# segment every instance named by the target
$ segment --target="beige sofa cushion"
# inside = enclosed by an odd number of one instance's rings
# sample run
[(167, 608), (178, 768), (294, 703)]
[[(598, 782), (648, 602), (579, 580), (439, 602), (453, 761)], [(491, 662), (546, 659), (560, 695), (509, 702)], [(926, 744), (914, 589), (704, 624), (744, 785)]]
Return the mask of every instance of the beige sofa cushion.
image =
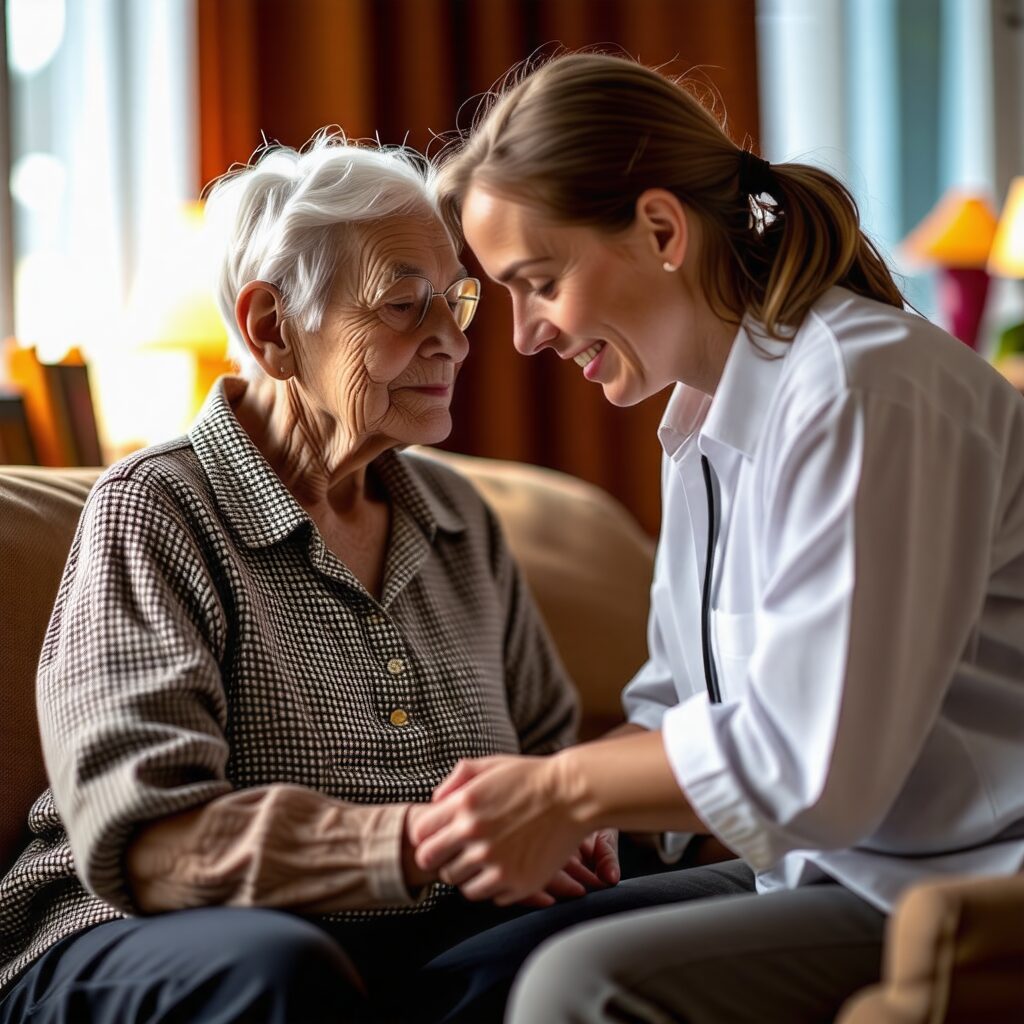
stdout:
[(0, 870), (5, 869), (20, 849), (24, 835), (26, 810), (46, 787), (36, 723), (34, 681), (39, 652), (82, 505), (99, 472), (95, 469), (50, 470), (31, 467), (3, 467), (0, 473), (0, 654), (4, 671), (0, 689), (0, 792), (4, 795), (0, 819)]

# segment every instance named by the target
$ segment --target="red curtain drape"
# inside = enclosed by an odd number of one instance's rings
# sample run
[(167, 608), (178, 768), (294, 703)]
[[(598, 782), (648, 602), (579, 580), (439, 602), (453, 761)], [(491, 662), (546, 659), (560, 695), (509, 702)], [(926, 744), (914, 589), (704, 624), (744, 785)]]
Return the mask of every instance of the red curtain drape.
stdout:
[[(427, 149), (435, 133), (446, 133), (472, 115), (472, 99), (489, 89), (511, 66), (548, 44), (617, 46), (648, 64), (667, 64), (674, 73), (695, 72), (719, 92), (733, 139), (757, 138), (758, 114), (754, 0), (198, 0), (198, 37), (202, 184), (247, 159), (263, 137), (298, 147), (323, 125), (338, 124), (352, 137), (375, 137)], [(527, 461), (575, 474), (614, 493), (653, 534), (659, 521), (659, 448), (655, 432), (668, 393), (626, 410), (611, 407), (571, 362), (567, 365), (549, 353), (525, 360), (512, 349), (510, 307), (502, 289), (485, 281), (480, 313), (470, 332), (472, 351), (459, 380), (453, 408), (455, 429), (444, 447), (467, 453)]]

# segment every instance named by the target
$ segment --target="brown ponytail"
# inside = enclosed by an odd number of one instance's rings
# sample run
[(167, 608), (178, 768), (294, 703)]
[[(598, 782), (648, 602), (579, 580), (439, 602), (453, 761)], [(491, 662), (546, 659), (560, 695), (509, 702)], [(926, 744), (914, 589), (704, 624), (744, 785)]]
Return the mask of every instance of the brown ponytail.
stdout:
[(651, 187), (671, 190), (702, 222), (706, 256), (701, 281), (711, 306), (722, 318), (737, 321), (748, 312), (778, 338), (788, 336), (826, 289), (836, 284), (901, 309), (905, 301), (878, 252), (860, 229), (857, 207), (848, 190), (828, 172), (803, 164), (775, 164), (762, 176), (781, 213), (761, 234), (751, 227), (747, 196), (739, 184), (748, 160), (686, 82), (678, 82), (627, 58), (595, 53), (563, 54), (515, 79), (482, 110), (467, 138), (444, 154), (439, 184), (441, 207), (450, 227), (458, 234), (462, 202), (471, 185), (478, 184), (530, 202), (558, 220), (616, 231), (632, 224), (637, 197)]

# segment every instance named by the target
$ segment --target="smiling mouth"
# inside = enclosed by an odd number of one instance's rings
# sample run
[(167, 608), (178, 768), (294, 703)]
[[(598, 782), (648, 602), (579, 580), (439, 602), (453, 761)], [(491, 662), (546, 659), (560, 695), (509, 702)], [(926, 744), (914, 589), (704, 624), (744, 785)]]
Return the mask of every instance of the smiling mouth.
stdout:
[(597, 357), (606, 345), (605, 341), (600, 341), (589, 348), (573, 357), (573, 361), (583, 369)]

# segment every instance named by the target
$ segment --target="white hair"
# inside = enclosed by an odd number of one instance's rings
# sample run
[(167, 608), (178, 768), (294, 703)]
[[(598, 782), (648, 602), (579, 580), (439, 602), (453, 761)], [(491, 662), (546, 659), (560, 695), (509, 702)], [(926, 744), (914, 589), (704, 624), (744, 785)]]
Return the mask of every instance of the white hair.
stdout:
[(343, 132), (324, 128), (300, 150), (274, 145), (257, 152), (248, 166), (233, 169), (213, 183), (206, 203), (206, 218), (217, 251), (215, 289), (220, 312), (228, 330), (232, 355), (249, 377), (259, 369), (244, 343), (235, 319), (235, 305), (239, 290), (255, 279), (275, 285), (284, 297), (285, 316), (294, 317), (306, 332), (319, 330), (343, 247), (353, 237), (343, 230), (346, 226), (427, 209), (440, 216), (434, 192), (435, 167), (414, 149), (347, 140)]

